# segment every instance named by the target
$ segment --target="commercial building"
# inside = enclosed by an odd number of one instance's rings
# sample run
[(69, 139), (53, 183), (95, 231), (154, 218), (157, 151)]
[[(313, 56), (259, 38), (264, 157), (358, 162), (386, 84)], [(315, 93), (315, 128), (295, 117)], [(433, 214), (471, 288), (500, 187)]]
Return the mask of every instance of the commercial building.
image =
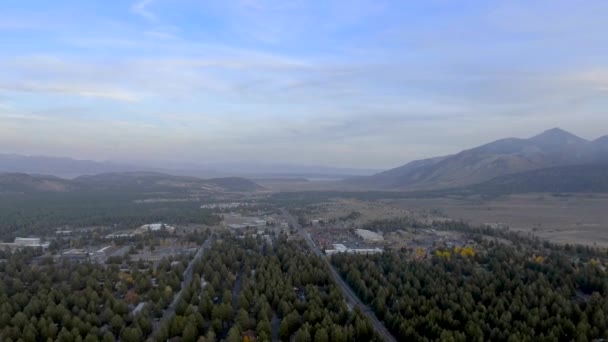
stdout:
[(23, 238), (17, 237), (12, 245), (15, 247), (22, 247), (41, 248), (46, 249), (48, 248), (50, 244), (48, 242), (42, 243), (40, 238)]
[(61, 253), (61, 258), (65, 259), (69, 259), (75, 261), (83, 261), (89, 258), (89, 254), (86, 250), (80, 249), (73, 249), (65, 252)]
[(367, 241), (376, 242), (380, 242), (384, 240), (383, 236), (375, 232), (369, 230), (361, 229), (356, 229), (354, 233), (363, 239), (363, 240)]
[(367, 248), (369, 249), (362, 248), (352, 249), (354, 248), (349, 248), (342, 244), (333, 244), (334, 249), (331, 249), (325, 250), (326, 255), (330, 256), (337, 253), (361, 254), (367, 255), (383, 253), (383, 250), (379, 248)]
[(163, 228), (167, 231), (171, 233), (175, 231), (175, 227), (167, 225), (163, 223), (151, 223), (153, 224), (149, 224), (143, 225), (136, 230), (136, 233), (144, 233), (148, 231), (153, 231), (153, 232), (162, 230)]

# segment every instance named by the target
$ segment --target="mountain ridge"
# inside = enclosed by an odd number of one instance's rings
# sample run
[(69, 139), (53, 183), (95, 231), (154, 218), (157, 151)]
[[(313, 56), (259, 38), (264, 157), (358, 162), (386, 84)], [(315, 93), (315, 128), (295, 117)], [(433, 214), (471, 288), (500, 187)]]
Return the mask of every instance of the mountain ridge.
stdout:
[(405, 190), (430, 190), (461, 187), (479, 183), (501, 176), (521, 172), (558, 166), (593, 163), (608, 161), (608, 149), (603, 146), (608, 144), (608, 138), (603, 137), (593, 141), (586, 140), (559, 128), (553, 128), (526, 139), (518, 138), (504, 138), (453, 154), (446, 156), (413, 161), (402, 166), (367, 177), (360, 177), (347, 180), (350, 185), (371, 188), (378, 188)]

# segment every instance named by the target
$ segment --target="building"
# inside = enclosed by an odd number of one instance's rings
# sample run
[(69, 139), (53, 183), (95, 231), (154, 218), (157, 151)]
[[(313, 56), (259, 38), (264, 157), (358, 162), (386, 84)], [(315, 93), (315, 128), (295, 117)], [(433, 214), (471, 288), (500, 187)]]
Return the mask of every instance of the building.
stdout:
[(206, 209), (233, 209), (238, 208), (242, 206), (246, 206), (250, 205), (247, 203), (234, 202), (230, 203), (217, 203), (200, 205), (202, 206), (199, 208)]
[(376, 242), (380, 242), (384, 240), (383, 236), (375, 232), (369, 230), (361, 229), (355, 229), (355, 234), (359, 236), (361, 238), (366, 241)]
[(86, 250), (80, 249), (73, 249), (65, 252), (61, 253), (61, 258), (76, 261), (83, 261), (89, 258), (89, 254)]
[(44, 243), (42, 243), (40, 238), (24, 238), (16, 237), (14, 241), (13, 246), (18, 247), (24, 247), (41, 248), (46, 249), (48, 248), (50, 244), (48, 242)]
[(22, 238), (18, 237), (14, 240), (14, 244), (16, 245), (23, 246), (35, 246), (40, 245), (41, 239), (39, 238)]
[(175, 227), (167, 225), (161, 222), (162, 223), (155, 223), (143, 225), (136, 230), (136, 233), (144, 233), (147, 231), (153, 231), (153, 232), (162, 230), (163, 228), (167, 231), (171, 233), (175, 232)]
[(90, 256), (93, 261), (99, 262), (103, 262), (111, 253), (114, 249), (112, 246), (107, 246), (93, 253), (90, 253)]
[(256, 219), (251, 222), (251, 226), (256, 227), (265, 227), (267, 225), (267, 221), (262, 219)]
[(383, 250), (379, 248), (363, 249), (355, 249), (349, 248), (342, 244), (333, 244), (334, 249), (331, 249), (325, 250), (326, 255), (330, 256), (334, 254), (341, 253), (358, 254), (362, 254), (367, 255), (383, 253)]
[(113, 233), (108, 235), (107, 236), (106, 234), (105, 239), (113, 239), (128, 238), (132, 238), (136, 235), (129, 233)]

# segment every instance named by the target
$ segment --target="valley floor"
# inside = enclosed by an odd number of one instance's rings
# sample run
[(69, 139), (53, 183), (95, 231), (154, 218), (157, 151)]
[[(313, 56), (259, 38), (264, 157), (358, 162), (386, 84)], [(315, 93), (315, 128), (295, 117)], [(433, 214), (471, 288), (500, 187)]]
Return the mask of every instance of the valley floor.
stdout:
[(490, 200), (443, 198), (390, 200), (389, 205), (410, 210), (436, 209), (445, 215), (453, 219), (462, 219), (477, 224), (488, 224), (499, 227), (506, 226), (515, 231), (532, 232), (540, 238), (557, 243), (583, 244), (601, 247), (608, 247), (608, 194), (573, 194), (565, 195), (543, 194), (528, 194), (524, 195), (513, 195)]

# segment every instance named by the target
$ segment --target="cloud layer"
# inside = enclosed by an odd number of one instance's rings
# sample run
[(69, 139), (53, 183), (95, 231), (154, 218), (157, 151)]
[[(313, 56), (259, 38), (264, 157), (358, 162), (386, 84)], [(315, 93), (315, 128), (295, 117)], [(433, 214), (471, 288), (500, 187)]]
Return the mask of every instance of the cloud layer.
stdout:
[(58, 5), (40, 1), (0, 6), (0, 122), (0, 145), (5, 152), (64, 155), (94, 159), (204, 161), (255, 161), (378, 168), (394, 166), (413, 159), (445, 154), (505, 136), (527, 136), (557, 125), (589, 138), (608, 133), (608, 115), (604, 112), (608, 101), (608, 23), (603, 19), (608, 3), (589, 0), (584, 7), (565, 1), (460, 2), (344, 1), (278, 1), (252, 0), (232, 2), (145, 0), (130, 4), (65, 1)]

